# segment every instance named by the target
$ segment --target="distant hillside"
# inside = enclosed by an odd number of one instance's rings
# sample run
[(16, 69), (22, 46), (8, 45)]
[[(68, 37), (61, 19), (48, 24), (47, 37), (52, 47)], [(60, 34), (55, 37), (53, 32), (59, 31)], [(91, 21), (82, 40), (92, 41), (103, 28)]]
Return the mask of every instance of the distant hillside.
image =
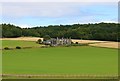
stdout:
[(42, 26), (37, 27), (27, 28), (21, 28), (17, 26), (10, 24), (1, 24), (2, 30), (2, 37), (5, 38), (11, 38), (25, 36), (41, 37), (45, 37), (43, 36), (48, 35), (53, 38), (57, 37), (61, 38), (62, 37), (66, 37), (64, 38), (71, 37), (73, 39), (82, 39), (97, 40), (112, 41), (117, 41), (120, 36), (117, 35), (120, 34), (120, 31), (118, 31), (120, 28), (119, 26), (118, 28), (118, 24), (114, 23), (99, 23), (97, 24), (81, 24), (65, 25), (54, 25), (53, 27), (53, 25), (41, 27)]

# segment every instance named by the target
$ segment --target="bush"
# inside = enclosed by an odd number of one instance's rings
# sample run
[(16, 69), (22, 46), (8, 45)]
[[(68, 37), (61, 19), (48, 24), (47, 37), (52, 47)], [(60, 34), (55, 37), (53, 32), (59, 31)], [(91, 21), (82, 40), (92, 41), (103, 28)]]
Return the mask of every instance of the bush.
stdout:
[(88, 46), (88, 44), (78, 44), (74, 43), (76, 44), (71, 44), (71, 46)]
[(79, 44), (77, 41), (75, 44)]
[(74, 42), (71, 42), (71, 44), (74, 44)]
[(42, 40), (40, 39), (38, 39), (37, 42), (38, 44), (42, 44)]
[(6, 50), (10, 50), (11, 49), (7, 47), (3, 48)]
[(16, 46), (16, 49), (21, 49), (21, 47), (20, 46)]
[(72, 45), (67, 45), (64, 47), (70, 47)]

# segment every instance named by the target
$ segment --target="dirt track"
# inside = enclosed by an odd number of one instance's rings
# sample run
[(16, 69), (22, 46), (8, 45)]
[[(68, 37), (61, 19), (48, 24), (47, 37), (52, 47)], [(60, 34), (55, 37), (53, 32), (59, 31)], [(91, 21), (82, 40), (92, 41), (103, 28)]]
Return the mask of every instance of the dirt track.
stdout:
[[(102, 41), (90, 40), (84, 40), (72, 39), (73, 42), (76, 43), (74, 42), (85, 43), (94, 43), (92, 44), (88, 44), (91, 46), (103, 47), (112, 48), (118, 48), (118, 42)], [(42, 39), (43, 41), (43, 38), (33, 37), (20, 37), (18, 38), (5, 38), (1, 39), (0, 37), (0, 40), (18, 40), (31, 41), (37, 41), (38, 39)]]

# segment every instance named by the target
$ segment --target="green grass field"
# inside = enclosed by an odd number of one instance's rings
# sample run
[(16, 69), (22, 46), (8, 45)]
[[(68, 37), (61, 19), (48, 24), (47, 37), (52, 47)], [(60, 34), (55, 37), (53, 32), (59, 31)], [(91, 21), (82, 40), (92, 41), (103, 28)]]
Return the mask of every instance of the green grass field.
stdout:
[(25, 47), (39, 47), (40, 45), (35, 42), (31, 41), (27, 41), (15, 40), (3, 40), (2, 43), (2, 48), (7, 47), (11, 48), (15, 48), (16, 46)]
[[(3, 74), (84, 74), (89, 75), (87, 74), (94, 75), (116, 75), (118, 72), (118, 53), (117, 49), (100, 48), (87, 46), (83, 46), (79, 47), (61, 47), (43, 48), (35, 48), (29, 49), (11, 50), (3, 50)], [(3, 41), (3, 46), (6, 46), (8, 42), (10, 44), (10, 46), (17, 46), (7, 41)], [(22, 45), (30, 45), (26, 43), (27, 44), (22, 44)], [(21, 43), (18, 41), (20, 43), (20, 45), (21, 45)], [(5, 45), (4, 42), (6, 43)]]

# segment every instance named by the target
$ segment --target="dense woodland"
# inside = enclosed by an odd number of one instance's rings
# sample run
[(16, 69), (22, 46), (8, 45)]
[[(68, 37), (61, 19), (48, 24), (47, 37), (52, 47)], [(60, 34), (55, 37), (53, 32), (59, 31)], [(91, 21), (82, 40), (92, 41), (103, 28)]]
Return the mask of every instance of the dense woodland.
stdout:
[(120, 30), (119, 24), (113, 23), (97, 23), (95, 24), (81, 24), (65, 25), (55, 25), (43, 26), (28, 28), (23, 28), (10, 24), (1, 24), (0, 27), (2, 27), (2, 37), (4, 38), (8, 37), (6, 38), (17, 37), (26, 36), (41, 37), (45, 37), (43, 36), (48, 35), (53, 38), (59, 37), (59, 38), (63, 37), (66, 38), (71, 37), (73, 39), (83, 39), (94, 40), (98, 40), (115, 41), (120, 41), (118, 40), (120, 36), (118, 36), (120, 33), (119, 28)]

